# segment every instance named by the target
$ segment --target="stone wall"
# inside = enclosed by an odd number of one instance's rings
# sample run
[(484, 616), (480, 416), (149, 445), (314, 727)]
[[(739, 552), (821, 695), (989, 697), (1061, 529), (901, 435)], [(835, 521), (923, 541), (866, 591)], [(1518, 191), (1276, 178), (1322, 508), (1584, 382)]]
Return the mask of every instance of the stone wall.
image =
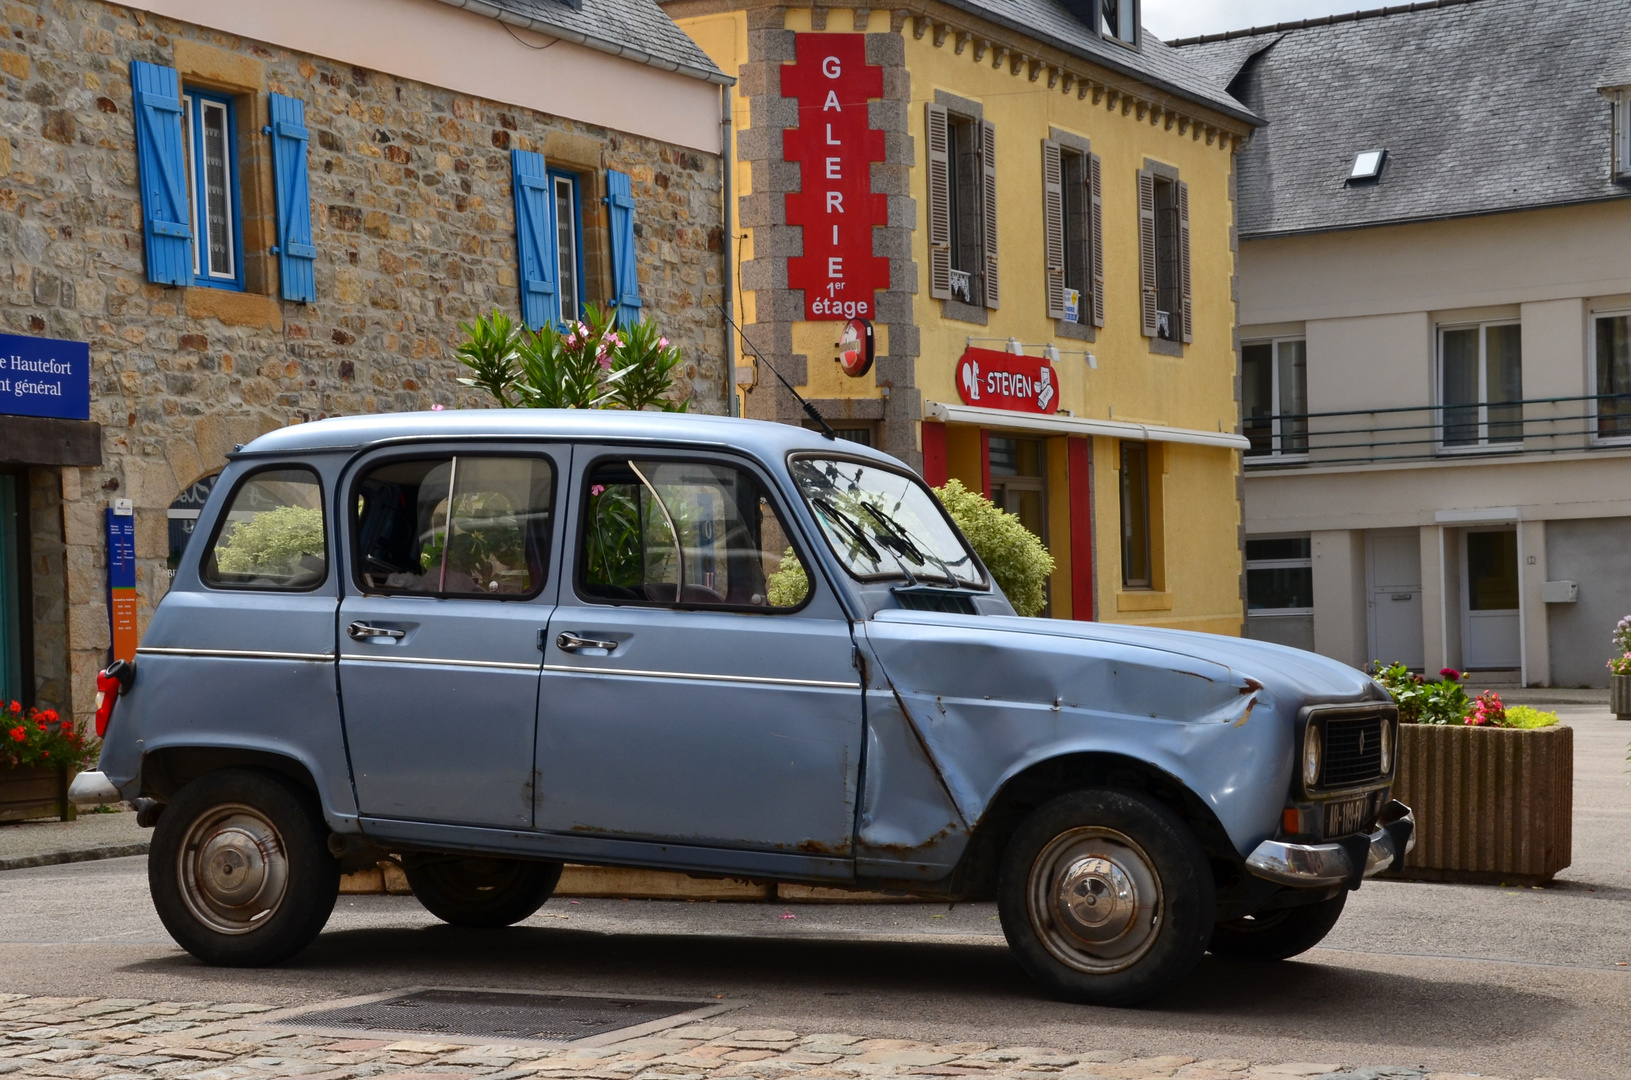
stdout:
[[(50, 626), (36, 632), (42, 644), (61, 639), (72, 659), (64, 673), (38, 657), (41, 703), (88, 714), (94, 673), (108, 647), (101, 509), (115, 496), (136, 504), (142, 627), (166, 585), (166, 508), (184, 486), (220, 467), (231, 447), (269, 429), (337, 414), (481, 405), (481, 397), (456, 383), (458, 324), (496, 308), (519, 316), (509, 148), (531, 149), (583, 175), (587, 299), (609, 295), (603, 169), (614, 168), (632, 175), (643, 307), (687, 355), (681, 389), (700, 412), (725, 412), (728, 363), (716, 302), (722, 299), (721, 163), (716, 156), (463, 95), (90, 0), (12, 0), (4, 8), (0, 67), (0, 331), (89, 341), (92, 367), (92, 419), (104, 425), (103, 467), (63, 471), (57, 496), (35, 484), (35, 514), (60, 514), (60, 553), (53, 562), (36, 551), (36, 575), (65, 575), (61, 588), (35, 581)], [(131, 59), (177, 67), (185, 81), (232, 94), (237, 102), (247, 291), (161, 287), (146, 281), (129, 74)], [(268, 140), (260, 135), (271, 91), (305, 102), (318, 300), (309, 306), (278, 300)]]

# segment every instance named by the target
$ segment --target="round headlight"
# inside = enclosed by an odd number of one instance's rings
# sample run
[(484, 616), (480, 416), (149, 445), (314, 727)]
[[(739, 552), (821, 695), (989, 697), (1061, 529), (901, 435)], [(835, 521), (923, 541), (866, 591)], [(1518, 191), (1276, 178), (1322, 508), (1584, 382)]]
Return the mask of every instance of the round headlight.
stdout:
[(1380, 771), (1384, 776), (1391, 772), (1393, 763), (1393, 725), (1385, 720), (1381, 724), (1379, 765)]
[(1302, 759), (1302, 777), (1305, 788), (1312, 788), (1319, 782), (1322, 766), (1322, 752), (1320, 732), (1319, 728), (1311, 724), (1306, 730)]

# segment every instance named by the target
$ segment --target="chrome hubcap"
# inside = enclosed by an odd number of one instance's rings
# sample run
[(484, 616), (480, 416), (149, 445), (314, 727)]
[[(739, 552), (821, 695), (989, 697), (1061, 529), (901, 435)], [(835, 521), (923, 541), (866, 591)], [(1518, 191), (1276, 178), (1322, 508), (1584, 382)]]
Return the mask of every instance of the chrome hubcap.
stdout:
[(1108, 828), (1085, 827), (1067, 831), (1048, 843), (1032, 866), (1029, 894), (1030, 918), (1040, 940), (1053, 956), (1074, 969), (1096, 974), (1107, 974), (1131, 966), (1152, 946), (1158, 930), (1162, 909), (1160, 880), (1144, 851), (1128, 837)]
[(240, 935), (254, 929), (278, 909), (287, 890), (289, 863), (281, 836), (273, 824), (250, 806), (231, 804), (212, 808), (193, 823), (181, 847), (178, 870), (183, 896), (192, 915), (215, 932)]

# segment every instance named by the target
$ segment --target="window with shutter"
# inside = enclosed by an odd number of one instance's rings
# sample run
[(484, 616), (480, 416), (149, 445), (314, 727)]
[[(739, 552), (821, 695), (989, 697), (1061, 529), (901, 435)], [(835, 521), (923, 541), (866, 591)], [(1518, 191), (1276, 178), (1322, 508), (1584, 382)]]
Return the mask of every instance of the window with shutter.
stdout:
[(1043, 160), (1043, 185), (1045, 300), (1049, 319), (1066, 319), (1066, 217), (1064, 183), (1064, 168), (1060, 143), (1045, 138), (1042, 142)]
[(1091, 306), (1093, 326), (1100, 327), (1105, 326), (1105, 285), (1102, 198), (1102, 162), (1097, 154), (1089, 154), (1087, 159), (1089, 169), (1091, 284), (1092, 299)]
[(951, 299), (951, 258), (952, 236), (950, 196), (951, 180), (947, 110), (942, 106), (930, 102), (926, 107), (927, 179), (927, 211), (929, 251), (929, 289), (931, 298)]
[(993, 310), (998, 309), (1000, 296), (998, 258), (998, 219), (996, 173), (995, 128), (990, 121), (980, 121), (981, 181), (980, 189), (983, 200), (980, 229), (984, 258), (982, 290), (984, 306)]
[(187, 190), (187, 161), (184, 149), (180, 84), (177, 70), (134, 60), (131, 65), (138, 167), (148, 279), (158, 284), (191, 285), (194, 280), (194, 259), (189, 196)]
[(1137, 175), (1137, 189), (1139, 224), (1141, 332), (1144, 336), (1152, 338), (1157, 336), (1158, 290), (1157, 281), (1157, 239), (1155, 203), (1155, 175), (1142, 169)]
[(1179, 181), (1175, 185), (1177, 196), (1177, 221), (1178, 259), (1180, 266), (1181, 313), (1180, 322), (1181, 340), (1186, 343), (1193, 342), (1192, 323), (1192, 295), (1191, 282), (1189, 204), (1187, 183)]
[(304, 104), (299, 99), (272, 92), (269, 96), (276, 206), (277, 249), (282, 299), (307, 303), (315, 301), (315, 248), (313, 243), (308, 174), (308, 132), (304, 123)]
[(522, 320), (530, 329), (537, 330), (558, 319), (558, 304), (554, 273), (556, 259), (550, 202), (550, 186), (543, 156), (535, 152), (514, 149), (511, 153)]
[(642, 302), (639, 294), (633, 198), (630, 175), (608, 169), (607, 181), (610, 235), (614, 283), (614, 297), (619, 325), (627, 326), (640, 321)]

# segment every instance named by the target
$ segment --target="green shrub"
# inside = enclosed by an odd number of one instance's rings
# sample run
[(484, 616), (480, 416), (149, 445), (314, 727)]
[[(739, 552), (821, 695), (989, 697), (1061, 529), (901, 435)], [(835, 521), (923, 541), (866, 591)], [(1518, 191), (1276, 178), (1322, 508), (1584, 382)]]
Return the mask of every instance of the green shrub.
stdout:
[(322, 513), (321, 509), (287, 505), (259, 513), (249, 520), (236, 523), (218, 547), (217, 564), (222, 571), (235, 574), (269, 574), (275, 576), (287, 576), (294, 573), (302, 556), (324, 557), (325, 553)]
[(1042, 610), (1046, 602), (1046, 582), (1055, 569), (1055, 561), (1038, 538), (1023, 525), (1018, 517), (998, 508), (981, 494), (968, 490), (959, 480), (951, 479), (935, 492), (976, 553), (990, 571), (1018, 614), (1032, 617)]
[(802, 602), (809, 591), (809, 582), (807, 572), (790, 546), (784, 552), (777, 570), (766, 578), (767, 598), (770, 606), (781, 608), (795, 607)]
[(1441, 670), (1439, 681), (1428, 683), (1423, 676), (1413, 674), (1402, 662), (1384, 666), (1379, 660), (1373, 664), (1373, 676), (1389, 693), (1398, 707), (1401, 723), (1462, 724), (1474, 710), (1474, 704), (1466, 695), (1461, 673), (1449, 668)]
[(1541, 710), (1525, 705), (1512, 705), (1505, 709), (1506, 727), (1532, 729), (1554, 726), (1560, 722), (1557, 713)]

